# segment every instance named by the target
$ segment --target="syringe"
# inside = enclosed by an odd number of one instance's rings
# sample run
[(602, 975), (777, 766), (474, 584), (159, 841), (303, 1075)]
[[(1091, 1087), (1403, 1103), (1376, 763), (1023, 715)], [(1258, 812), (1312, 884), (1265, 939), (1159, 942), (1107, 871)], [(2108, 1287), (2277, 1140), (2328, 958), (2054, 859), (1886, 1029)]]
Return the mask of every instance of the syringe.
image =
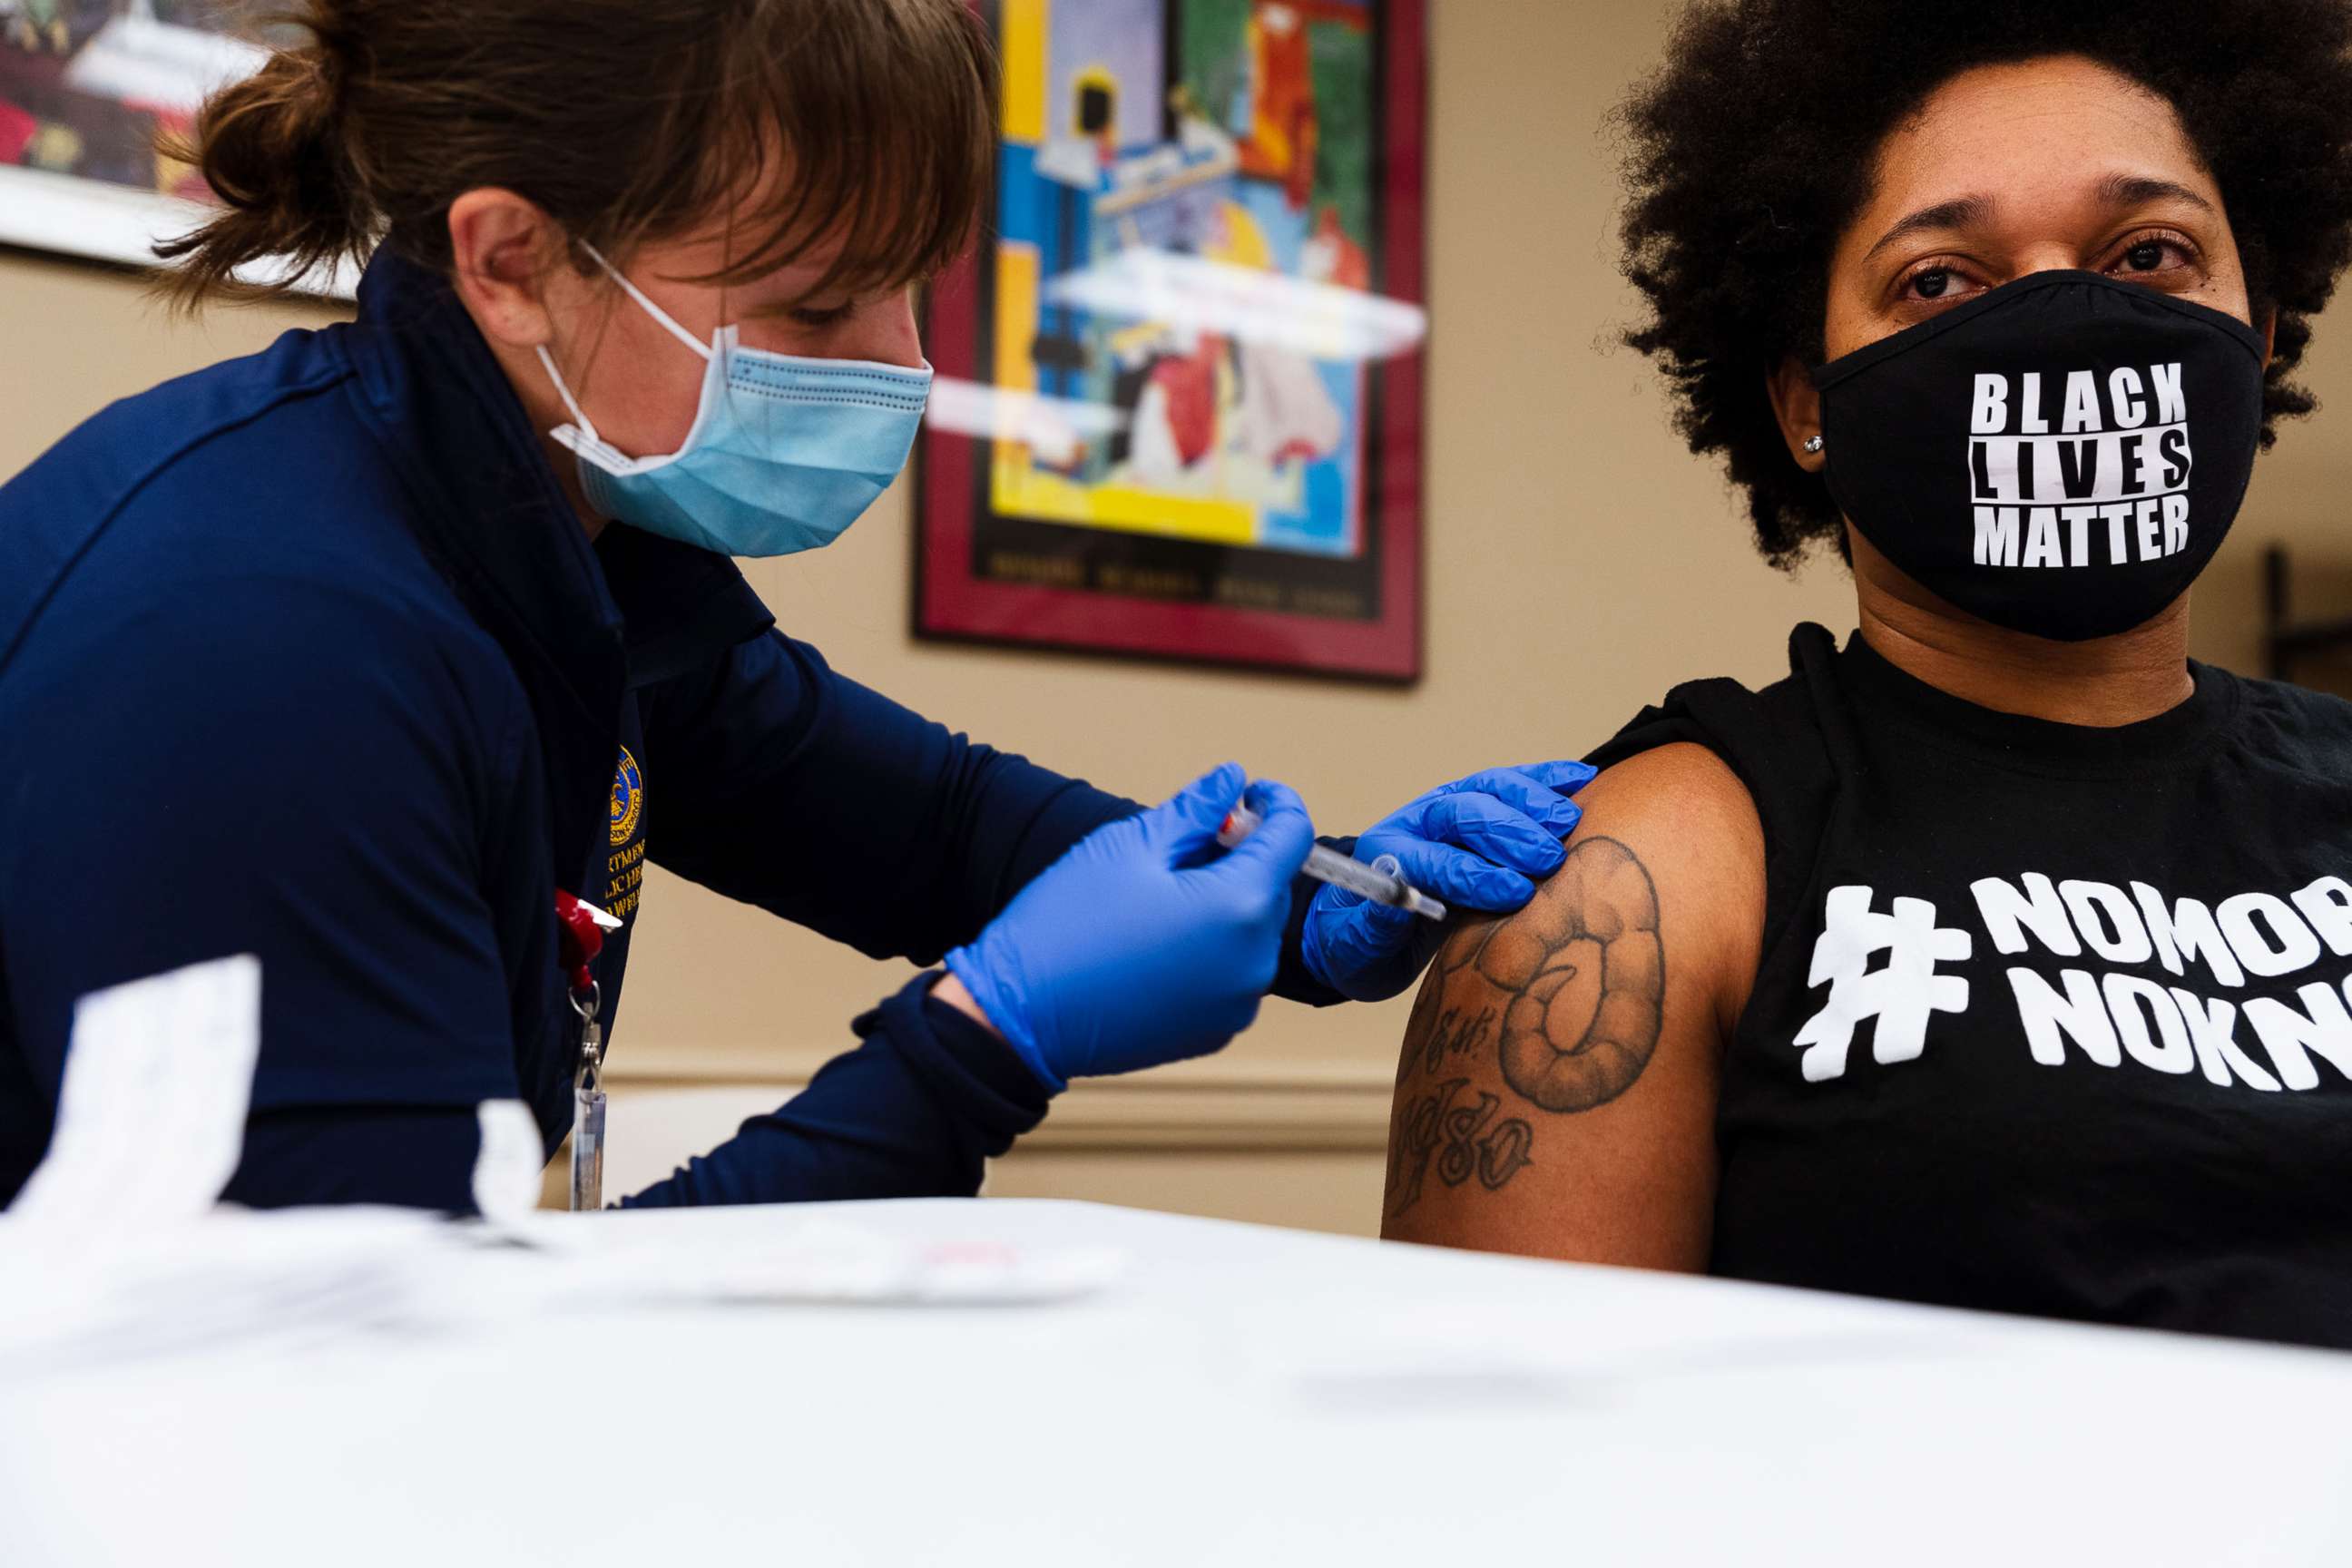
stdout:
[[(1374, 902), (1403, 909), (1431, 921), (1441, 921), (1448, 918), (1447, 907), (1402, 880), (1401, 865), (1394, 856), (1384, 855), (1368, 865), (1318, 843), (1311, 850), (1302, 869), (1308, 877), (1344, 889)], [(1262, 816), (1244, 803), (1236, 803), (1221, 826), (1216, 839), (1223, 847), (1230, 849), (1249, 837), (1262, 824)]]

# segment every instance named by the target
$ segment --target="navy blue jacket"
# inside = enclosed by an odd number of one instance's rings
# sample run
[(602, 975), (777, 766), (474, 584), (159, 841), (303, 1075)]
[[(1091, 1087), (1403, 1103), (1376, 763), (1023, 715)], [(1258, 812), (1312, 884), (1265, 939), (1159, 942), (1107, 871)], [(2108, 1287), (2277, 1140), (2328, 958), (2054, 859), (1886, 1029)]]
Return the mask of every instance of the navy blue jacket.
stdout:
[[(557, 971), (553, 893), (558, 884), (634, 921), (645, 859), (877, 955), (935, 963), (1084, 834), (1136, 806), (952, 733), (830, 670), (816, 651), (782, 636), (730, 561), (619, 526), (591, 544), (555, 483), (513, 392), (445, 282), (386, 253), (368, 269), (356, 323), (305, 333), (109, 407), (0, 490), (0, 1203), (13, 1196), (47, 1147), (75, 999), (97, 988), (234, 952), (263, 959), (263, 1040), (245, 1159), (226, 1195), (253, 1205), (361, 1200), (467, 1209), (479, 1100), (522, 1098), (551, 1152), (569, 1127), (574, 1022)], [(984, 1162), (1042, 1118), (1047, 1092), (1002, 1041), (929, 996), (928, 974), (856, 1022), (864, 1043), (827, 1065), (803, 1093), (634, 1202), (704, 1203), (971, 1193)], [(624, 988), (630, 931), (613, 935), (597, 967), (608, 1037)], [(1281, 991), (1326, 1001), (1296, 963), (1297, 910)]]

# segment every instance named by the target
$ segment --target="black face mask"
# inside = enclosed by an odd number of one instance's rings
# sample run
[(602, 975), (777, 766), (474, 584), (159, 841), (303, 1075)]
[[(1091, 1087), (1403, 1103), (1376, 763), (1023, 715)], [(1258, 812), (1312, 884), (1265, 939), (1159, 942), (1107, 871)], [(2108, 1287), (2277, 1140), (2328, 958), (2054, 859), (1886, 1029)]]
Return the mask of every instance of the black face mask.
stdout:
[(2196, 579), (2233, 522), (2251, 475), (2262, 421), (2263, 339), (2244, 323), (2216, 310), (2086, 271), (2036, 272), (1817, 369), (1829, 489), (1853, 525), (1895, 565), (1941, 598), (1991, 623), (2038, 637), (2072, 641), (2116, 634), (2150, 620)]

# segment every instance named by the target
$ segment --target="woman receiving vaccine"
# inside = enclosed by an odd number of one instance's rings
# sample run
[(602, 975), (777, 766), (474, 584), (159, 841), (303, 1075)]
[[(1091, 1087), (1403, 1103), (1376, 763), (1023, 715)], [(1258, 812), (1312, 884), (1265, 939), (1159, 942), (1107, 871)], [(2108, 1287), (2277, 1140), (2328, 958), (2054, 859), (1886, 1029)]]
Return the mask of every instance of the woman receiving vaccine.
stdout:
[(2189, 658), (2192, 591), (2236, 520), (2260, 451), (2313, 401), (2292, 377), (2352, 247), (2352, 8), (2339, 0), (2003, 0), (1948, 10), (1872, 0), (1723, 0), (1696, 9), (1626, 118), (1635, 138), (1627, 268), (1653, 312), (1632, 340), (1668, 370), (1693, 447), (1726, 458), (1764, 554), (1785, 564), (1815, 545), (1851, 563), (1856, 630), (1795, 629), (1788, 679), (1756, 691), (1722, 679), (1684, 684), (1608, 742), (1566, 866), (1520, 913), (1465, 927), (1432, 973), (1405, 1047), (1386, 1228), (1400, 1237), (2010, 1311), (2352, 1346), (2352, 705)]

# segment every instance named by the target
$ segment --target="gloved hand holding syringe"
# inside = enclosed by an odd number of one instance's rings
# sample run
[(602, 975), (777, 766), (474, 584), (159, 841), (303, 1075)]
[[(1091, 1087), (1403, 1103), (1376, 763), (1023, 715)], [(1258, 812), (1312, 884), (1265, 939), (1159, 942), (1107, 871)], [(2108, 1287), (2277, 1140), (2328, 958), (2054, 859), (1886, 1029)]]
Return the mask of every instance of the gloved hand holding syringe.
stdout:
[[(1369, 866), (1318, 843), (1308, 854), (1302, 870), (1307, 876), (1381, 904), (1400, 908), (1436, 922), (1447, 919), (1447, 907), (1402, 880), (1401, 864), (1394, 856), (1383, 855)], [(1235, 803), (1217, 834), (1217, 843), (1229, 849), (1244, 841), (1261, 825), (1261, 816), (1244, 802)]]

